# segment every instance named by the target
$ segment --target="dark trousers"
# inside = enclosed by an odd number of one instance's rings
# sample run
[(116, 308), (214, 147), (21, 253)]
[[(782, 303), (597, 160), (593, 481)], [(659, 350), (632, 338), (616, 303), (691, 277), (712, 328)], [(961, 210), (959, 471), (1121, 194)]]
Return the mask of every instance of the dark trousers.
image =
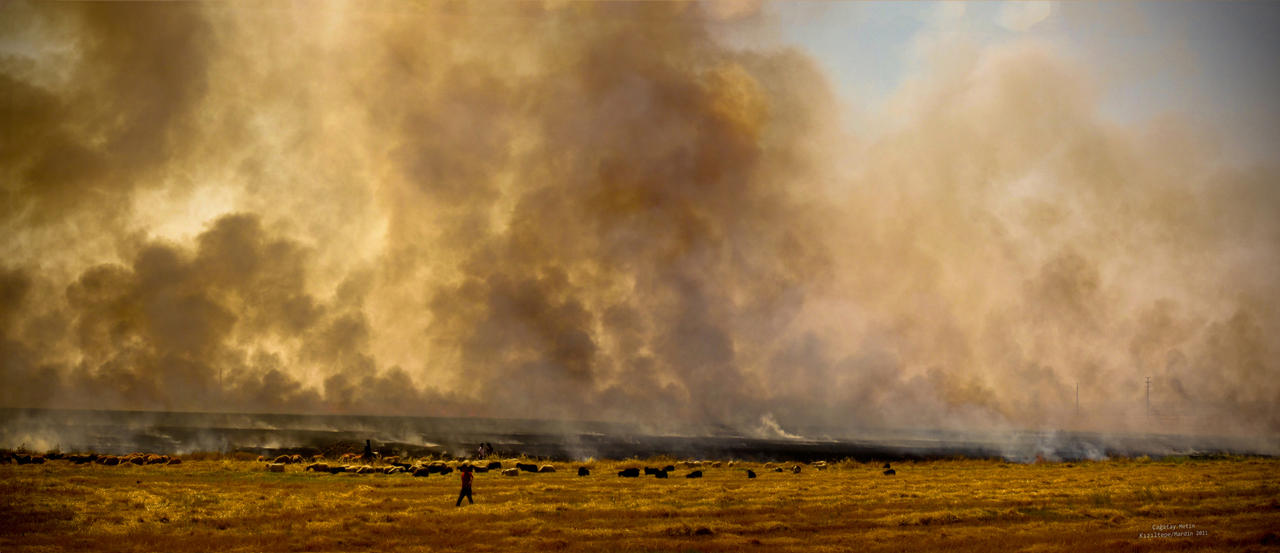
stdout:
[(462, 501), (464, 497), (472, 504), (474, 504), (471, 487), (467, 486), (462, 488), (456, 504), (455, 506), (460, 506)]

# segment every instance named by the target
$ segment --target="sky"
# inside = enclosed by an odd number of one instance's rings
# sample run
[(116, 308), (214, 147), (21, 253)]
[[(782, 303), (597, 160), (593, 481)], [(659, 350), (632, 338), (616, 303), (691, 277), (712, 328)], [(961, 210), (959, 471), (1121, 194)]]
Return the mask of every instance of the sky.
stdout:
[(908, 428), (1004, 431), (1031, 429), (1221, 433), (1274, 440), (1280, 430), (1280, 213), (1275, 5), (1267, 3), (726, 2), (486, 3), (385, 2), (248, 5), (219, 3), (0, 4), (0, 406), (164, 410), (514, 417), (639, 422), (658, 430), (705, 425), (771, 437)]

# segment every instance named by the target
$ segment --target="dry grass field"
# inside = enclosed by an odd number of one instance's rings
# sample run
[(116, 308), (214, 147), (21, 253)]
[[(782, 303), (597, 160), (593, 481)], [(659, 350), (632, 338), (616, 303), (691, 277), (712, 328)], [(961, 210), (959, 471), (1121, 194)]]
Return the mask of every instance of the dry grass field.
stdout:
[[(188, 460), (182, 464), (114, 467), (53, 461), (42, 465), (0, 465), (0, 551), (458, 551), (975, 551), (1275, 551), (1280, 545), (1280, 460), (1256, 458), (1142, 460), (1017, 465), (976, 459), (894, 464), (898, 474), (886, 477), (878, 463), (835, 462), (825, 471), (806, 464), (800, 474), (770, 472), (757, 463), (704, 469), (704, 479), (683, 478), (692, 469), (678, 468), (669, 479), (617, 477), (621, 467), (678, 465), (675, 459), (588, 462), (592, 476), (576, 476), (577, 464), (557, 463), (556, 473), (507, 477), (494, 472), (475, 475), (475, 505), (454, 506), (460, 473), (419, 478), (406, 475), (316, 474), (290, 464), (284, 473), (265, 472), (263, 463), (227, 460)], [(744, 468), (752, 468), (760, 477), (748, 480)]]

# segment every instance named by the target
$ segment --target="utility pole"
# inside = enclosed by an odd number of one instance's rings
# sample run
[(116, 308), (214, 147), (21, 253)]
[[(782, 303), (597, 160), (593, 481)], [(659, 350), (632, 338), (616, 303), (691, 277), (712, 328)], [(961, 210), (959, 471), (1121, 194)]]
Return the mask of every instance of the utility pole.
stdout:
[(1146, 414), (1148, 421), (1150, 418), (1150, 397), (1151, 377), (1147, 375), (1146, 380)]

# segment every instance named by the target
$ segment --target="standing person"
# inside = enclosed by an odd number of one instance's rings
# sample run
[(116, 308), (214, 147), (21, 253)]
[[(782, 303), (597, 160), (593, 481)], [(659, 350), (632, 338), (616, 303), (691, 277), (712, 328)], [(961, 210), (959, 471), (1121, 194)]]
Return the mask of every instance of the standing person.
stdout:
[(464, 465), (460, 467), (461, 475), (461, 479), (462, 485), (460, 493), (455, 506), (460, 506), (461, 502), (464, 497), (472, 504), (474, 504), (474, 500), (472, 496), (472, 490), (473, 474), (471, 465)]

